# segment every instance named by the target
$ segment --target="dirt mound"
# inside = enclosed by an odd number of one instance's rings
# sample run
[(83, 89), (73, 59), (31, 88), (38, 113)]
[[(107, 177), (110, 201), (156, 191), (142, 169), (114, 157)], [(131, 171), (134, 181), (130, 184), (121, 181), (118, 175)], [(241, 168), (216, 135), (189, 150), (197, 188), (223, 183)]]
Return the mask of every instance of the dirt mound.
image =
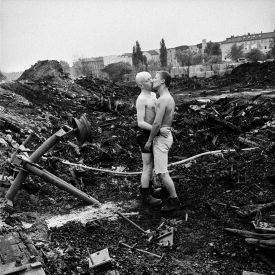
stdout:
[(220, 89), (241, 90), (244, 88), (252, 87), (255, 88), (269, 88), (275, 86), (275, 62), (271, 62), (259, 63), (246, 63), (239, 66), (232, 70), (231, 74), (227, 74), (222, 76), (215, 75), (209, 78), (199, 78), (195, 77), (189, 78), (185, 77), (179, 78), (174, 78), (172, 82), (172, 89), (180, 91), (186, 90), (209, 89)]
[(87, 90), (93, 93), (96, 93), (98, 97), (99, 96), (110, 97), (116, 99), (118, 98), (123, 99), (123, 98), (128, 100), (132, 98), (136, 98), (137, 97), (139, 93), (139, 89), (136, 85), (132, 87), (133, 86), (128, 86), (123, 84), (115, 83), (111, 81), (105, 80), (100, 79), (90, 76), (88, 77), (81, 77), (75, 80), (75, 83), (81, 86)]
[(6, 77), (0, 70), (0, 81), (7, 79), (6, 78)]
[(41, 81), (61, 82), (67, 79), (69, 79), (68, 74), (64, 73), (63, 69), (59, 62), (55, 60), (42, 60), (44, 61), (39, 61), (23, 72), (23, 74), (17, 79), (20, 80)]
[(248, 77), (254, 79), (259, 82), (262, 81), (267, 81), (271, 84), (275, 84), (275, 62), (271, 62), (259, 63), (256, 62), (252, 63), (246, 63), (241, 65), (237, 67), (232, 71), (231, 75), (238, 79), (242, 79)]

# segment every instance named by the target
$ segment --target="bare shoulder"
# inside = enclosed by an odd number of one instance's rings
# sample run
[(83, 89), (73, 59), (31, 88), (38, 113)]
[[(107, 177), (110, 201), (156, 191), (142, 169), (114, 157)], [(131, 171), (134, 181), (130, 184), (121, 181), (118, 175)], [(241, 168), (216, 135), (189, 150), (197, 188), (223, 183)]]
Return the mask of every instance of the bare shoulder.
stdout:
[(144, 95), (141, 94), (137, 97), (136, 104), (140, 104), (145, 102), (146, 98), (145, 99)]
[(171, 104), (171, 102), (175, 102), (174, 101), (173, 97), (169, 95), (170, 96), (164, 96), (160, 97), (157, 99), (157, 103), (164, 104)]

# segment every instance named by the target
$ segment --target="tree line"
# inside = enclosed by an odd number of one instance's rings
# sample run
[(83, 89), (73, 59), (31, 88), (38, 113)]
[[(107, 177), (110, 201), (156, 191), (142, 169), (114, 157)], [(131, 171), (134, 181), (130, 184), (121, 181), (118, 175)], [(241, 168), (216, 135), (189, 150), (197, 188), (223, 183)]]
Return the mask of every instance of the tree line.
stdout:
[[(132, 49), (132, 67), (129, 63), (121, 62), (113, 63), (106, 66), (101, 71), (105, 72), (111, 80), (115, 81), (122, 80), (124, 75), (144, 70), (149, 71), (154, 71), (163, 69), (168, 70), (170, 69), (167, 61), (167, 48), (165, 44), (165, 40), (162, 38), (160, 42), (159, 53), (158, 51), (159, 60), (151, 59), (147, 60), (146, 53), (142, 51), (139, 41), (136, 41)], [(202, 43), (196, 45), (196, 49), (194, 50), (188, 46), (184, 46), (176, 47), (175, 55), (179, 66), (188, 66), (202, 64), (207, 64), (222, 63), (222, 55), (220, 45), (220, 43), (210, 41), (205, 44), (204, 50)], [(236, 61), (240, 58), (244, 57), (252, 61), (258, 61), (270, 58), (275, 57), (275, 43), (274, 39), (270, 46), (270, 50), (266, 55), (258, 49), (252, 49), (249, 53), (244, 53), (243, 45), (239, 46), (235, 44), (232, 46), (227, 56), (229, 58), (233, 61)], [(61, 65), (66, 73), (73, 73), (77, 76), (82, 75), (88, 76), (93, 73), (91, 68), (90, 68), (88, 63), (79, 58), (76, 62), (74, 62), (73, 68), (70, 68), (68, 63), (64, 61), (61, 61)]]
[[(148, 65), (150, 65), (150, 59), (148, 63), (148, 61), (146, 55), (144, 55), (141, 49), (141, 47), (138, 41), (135, 42), (137, 43), (133, 46), (132, 57), (132, 63), (135, 68), (137, 68), (145, 66), (146, 68), (147, 71), (148, 69)], [(164, 39), (162, 38), (160, 42), (160, 50), (159, 48), (160, 54), (159, 52), (160, 58), (160, 66), (162, 67), (166, 67), (167, 65), (167, 50)]]
[[(154, 70), (168, 67), (167, 66), (167, 49), (163, 37), (160, 42), (160, 47), (159, 52), (160, 58), (160, 62), (152, 60), (147, 60), (146, 56), (142, 50), (139, 42), (137, 40), (132, 50), (132, 67), (130, 63), (121, 62), (111, 63), (104, 67), (101, 71), (108, 74), (109, 78), (114, 81), (122, 80), (123, 76), (132, 72), (137, 72), (143, 70)], [(82, 75), (88, 76), (92, 74), (92, 69), (90, 68), (88, 63), (83, 60), (84, 59), (79, 58), (74, 64), (72, 69), (74, 74), (77, 76)], [(69, 72), (70, 68), (68, 63), (67, 65), (65, 61), (60, 61), (61, 64), (65, 72)]]

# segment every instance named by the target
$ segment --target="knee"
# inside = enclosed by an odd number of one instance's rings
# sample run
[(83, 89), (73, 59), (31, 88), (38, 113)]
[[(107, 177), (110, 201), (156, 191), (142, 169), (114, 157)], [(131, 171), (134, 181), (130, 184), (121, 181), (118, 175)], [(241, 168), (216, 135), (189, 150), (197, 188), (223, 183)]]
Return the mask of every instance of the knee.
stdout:
[(150, 172), (152, 172), (153, 168), (153, 167), (152, 163), (144, 163), (143, 167), (143, 171)]

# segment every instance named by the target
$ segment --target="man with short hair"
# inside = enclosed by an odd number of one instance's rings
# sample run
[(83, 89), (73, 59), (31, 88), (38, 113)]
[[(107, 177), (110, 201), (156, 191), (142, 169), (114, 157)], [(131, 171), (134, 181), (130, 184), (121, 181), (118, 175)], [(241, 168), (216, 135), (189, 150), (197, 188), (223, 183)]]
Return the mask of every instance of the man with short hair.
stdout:
[[(152, 128), (152, 124), (155, 118), (156, 98), (156, 94), (152, 90), (152, 79), (151, 75), (147, 72), (141, 72), (136, 75), (136, 82), (141, 90), (141, 92), (136, 101), (137, 117), (138, 126), (139, 128), (137, 136), (137, 141), (140, 147), (142, 155), (143, 167), (141, 178), (141, 182), (140, 191), (143, 201), (147, 204), (151, 206), (158, 206), (162, 204), (162, 200), (152, 196), (152, 186), (150, 186), (150, 182), (152, 178), (153, 170), (153, 150), (151, 144), (148, 148), (144, 148), (144, 147), (150, 135), (150, 132)], [(170, 132), (164, 129), (161, 133), (162, 135), (166, 135)]]
[[(158, 71), (153, 81), (153, 89), (157, 89), (159, 96), (156, 103), (156, 115), (153, 123), (151, 129), (150, 135), (145, 145), (145, 149), (151, 148), (153, 143), (153, 147), (154, 165), (155, 173), (159, 176), (164, 186), (169, 193), (170, 196), (160, 210), (167, 212), (181, 208), (180, 207), (180, 203), (176, 192), (174, 183), (169, 174), (168, 169), (168, 152), (172, 145), (173, 141), (173, 137), (171, 132), (171, 128), (175, 110), (175, 102), (168, 89), (171, 81), (171, 77), (169, 73), (165, 71)], [(164, 129), (170, 131), (167, 137), (161, 136), (163, 135), (158, 135), (159, 131)]]

